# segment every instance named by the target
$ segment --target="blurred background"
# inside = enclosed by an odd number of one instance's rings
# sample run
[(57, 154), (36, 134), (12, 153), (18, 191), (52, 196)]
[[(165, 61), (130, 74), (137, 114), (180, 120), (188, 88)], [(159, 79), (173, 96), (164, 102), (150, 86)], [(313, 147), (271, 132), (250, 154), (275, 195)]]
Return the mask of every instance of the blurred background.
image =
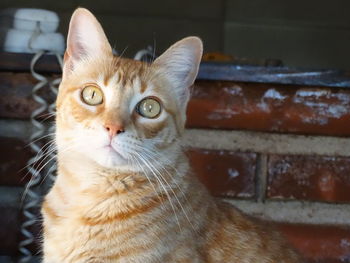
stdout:
[(97, 16), (104, 28), (112, 45), (120, 52), (127, 47), (125, 54), (131, 57), (137, 50), (156, 44), (156, 51), (161, 52), (171, 44), (185, 36), (194, 35), (200, 36), (204, 41), (206, 52), (222, 52), (238, 58), (247, 58), (252, 60), (279, 59), (286, 65), (291, 66), (315, 68), (332, 68), (349, 69), (349, 64), (347, 56), (350, 45), (350, 19), (348, 13), (350, 2), (346, 0), (325, 1), (307, 0), (288, 0), (284, 1), (272, 0), (252, 0), (248, 1), (240, 0), (193, 0), (187, 1), (155, 0), (151, 1), (131, 0), (103, 0), (99, 1), (84, 0), (47, 1), (41, 0), (1, 0), (0, 8), (17, 7), (34, 7), (56, 11), (61, 19), (59, 31), (65, 34), (67, 32), (69, 19), (74, 9), (78, 6), (87, 7)]
[[(205, 49), (197, 80), (191, 89), (192, 94), (187, 113), (187, 129), (183, 139), (184, 147), (195, 173), (213, 195), (233, 204), (249, 214), (268, 220), (278, 228), (295, 248), (311, 263), (350, 263), (350, 14), (350, 0), (321, 1), (281, 0), (161, 0), (148, 1), (136, 0), (64, 0), (58, 1), (30, 0), (1, 0), (0, 7), (0, 263), (19, 262), (40, 262), (41, 220), (39, 210), (42, 199), (55, 178), (54, 152), (50, 152), (48, 141), (54, 119), (55, 99), (60, 80), (62, 57), (70, 16), (77, 6), (89, 8), (101, 23), (111, 44), (117, 52), (127, 57), (147, 60), (162, 53), (165, 49), (178, 40), (189, 35), (197, 35), (203, 39)], [(20, 8), (40, 8), (39, 12)]]

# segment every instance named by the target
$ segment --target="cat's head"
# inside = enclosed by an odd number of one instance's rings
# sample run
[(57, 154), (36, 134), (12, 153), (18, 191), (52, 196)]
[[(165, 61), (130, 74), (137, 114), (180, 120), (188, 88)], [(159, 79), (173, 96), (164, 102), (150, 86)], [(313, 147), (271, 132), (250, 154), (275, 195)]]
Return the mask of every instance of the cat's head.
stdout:
[(57, 103), (57, 131), (56, 138), (59, 154), (72, 153), (86, 157), (102, 166), (110, 168), (124, 167), (130, 169), (141, 164), (145, 165), (144, 161), (160, 160), (163, 156), (175, 155), (178, 150), (178, 139), (183, 134), (186, 117), (186, 109), (189, 96), (189, 88), (193, 83), (196, 77), (202, 53), (202, 41), (196, 37), (188, 37), (174, 44), (151, 64), (113, 56), (111, 47), (101, 26), (96, 19), (88, 10), (79, 8), (74, 13), (71, 19), (67, 42), (67, 49), (65, 55), (62, 82), (59, 88)]

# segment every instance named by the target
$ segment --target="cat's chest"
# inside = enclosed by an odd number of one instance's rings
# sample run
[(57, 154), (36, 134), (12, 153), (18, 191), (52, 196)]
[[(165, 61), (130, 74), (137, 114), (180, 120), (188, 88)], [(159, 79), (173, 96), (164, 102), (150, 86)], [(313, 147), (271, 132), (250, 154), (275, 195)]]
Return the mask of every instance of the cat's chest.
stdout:
[[(179, 229), (173, 227), (172, 221), (172, 217), (165, 217), (172, 208), (164, 208), (158, 197), (152, 197), (142, 198), (143, 202), (132, 202), (131, 197), (125, 196), (116, 198), (112, 197), (101, 199), (90, 194), (82, 198), (72, 195), (68, 202), (59, 202), (58, 194), (54, 191), (47, 196), (46, 201), (43, 206), (44, 224), (45, 228), (44, 241), (44, 254), (50, 257), (51, 254), (57, 256), (57, 251), (49, 251), (53, 247), (58, 248), (61, 256), (59, 262), (76, 262), (78, 258), (82, 257), (86, 259), (96, 256), (100, 258), (109, 257), (115, 259), (131, 252), (136, 257), (144, 258), (144, 253), (150, 253), (150, 258), (159, 257), (161, 254), (168, 253), (169, 246), (164, 245), (169, 243), (174, 244), (174, 235), (169, 235), (169, 229)], [(109, 262), (107, 259), (101, 262)], [(133, 262), (140, 262), (136, 260)]]
[(84, 203), (80, 202), (70, 202), (66, 203), (58, 202), (52, 202), (48, 197), (48, 201), (43, 204), (43, 212), (46, 235), (45, 239), (52, 237), (53, 240), (59, 237), (59, 239), (65, 240), (72, 245), (84, 243), (86, 247), (93, 246), (107, 242), (112, 246), (121, 246), (127, 242), (136, 241), (140, 240), (145, 241), (153, 237), (147, 233), (152, 231), (156, 232), (166, 227), (167, 223), (162, 219), (165, 213), (160, 206), (151, 207), (140, 204), (132, 204), (130, 201), (113, 198), (102, 200), (89, 200), (85, 198)]
[[(148, 234), (147, 229), (151, 227), (143, 222), (137, 221), (118, 221), (93, 225), (87, 225), (79, 221), (69, 219), (65, 219), (60, 223), (49, 229), (51, 231), (44, 236), (44, 243), (47, 248), (53, 247), (57, 248), (59, 245), (59, 250), (61, 255), (61, 259), (70, 259), (63, 262), (75, 262), (78, 258), (83, 257), (89, 258), (95, 256), (99, 258), (109, 257), (114, 258), (118, 255), (122, 255), (137, 248), (138, 252), (136, 250), (135, 256), (140, 255), (154, 245), (154, 237)], [(51, 255), (48, 251), (47, 255)], [(109, 262), (105, 260), (101, 262)]]

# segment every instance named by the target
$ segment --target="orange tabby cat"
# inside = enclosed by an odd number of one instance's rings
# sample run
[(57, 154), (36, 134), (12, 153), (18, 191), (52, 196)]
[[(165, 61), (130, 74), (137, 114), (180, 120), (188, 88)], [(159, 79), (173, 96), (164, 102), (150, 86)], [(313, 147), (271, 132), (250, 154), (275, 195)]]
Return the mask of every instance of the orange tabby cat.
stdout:
[(188, 162), (181, 149), (181, 140), (184, 130), (189, 89), (196, 77), (202, 53), (202, 41), (196, 37), (188, 37), (176, 43), (151, 64), (115, 57), (100, 24), (88, 10), (77, 9), (71, 19), (62, 80), (57, 101), (57, 124), (56, 141), (58, 149), (58, 173), (56, 182), (44, 201), (42, 209), (44, 220), (44, 263), (81, 262), (236, 262), (242, 263), (255, 262), (288, 263), (301, 262), (295, 252), (287, 246), (279, 234), (252, 220), (228, 204), (215, 200), (191, 173)]

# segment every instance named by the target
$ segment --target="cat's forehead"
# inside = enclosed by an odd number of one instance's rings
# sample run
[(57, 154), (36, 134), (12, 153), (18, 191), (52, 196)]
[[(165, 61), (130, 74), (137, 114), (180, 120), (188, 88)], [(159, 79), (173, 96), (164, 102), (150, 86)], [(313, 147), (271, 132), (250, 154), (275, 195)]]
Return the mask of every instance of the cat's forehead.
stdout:
[(113, 70), (109, 70), (108, 72), (105, 72), (105, 81), (107, 84), (109, 80), (113, 80), (118, 82), (121, 86), (125, 86), (128, 84), (133, 84), (134, 81), (139, 80), (143, 82), (147, 80), (147, 75), (149, 75), (151, 69), (150, 65), (144, 62), (123, 58), (118, 57), (114, 57), (112, 61), (112, 66)]
[(94, 72), (90, 75), (101, 87), (105, 87), (117, 89), (128, 89), (132, 88), (137, 90), (139, 92), (143, 93), (146, 89), (149, 83), (151, 72), (151, 66), (147, 63), (118, 57), (114, 57), (109, 63), (104, 62), (101, 66), (95, 68)]
[(155, 95), (162, 95), (157, 88), (158, 84), (154, 77), (153, 70), (150, 64), (138, 61), (116, 57), (114, 57), (112, 61), (109, 63), (104, 62), (103, 67), (96, 67), (97, 71), (90, 75), (91, 79), (87, 82), (94, 82), (102, 89), (107, 105), (120, 105), (120, 101), (128, 101), (134, 97), (138, 99), (141, 97)]

